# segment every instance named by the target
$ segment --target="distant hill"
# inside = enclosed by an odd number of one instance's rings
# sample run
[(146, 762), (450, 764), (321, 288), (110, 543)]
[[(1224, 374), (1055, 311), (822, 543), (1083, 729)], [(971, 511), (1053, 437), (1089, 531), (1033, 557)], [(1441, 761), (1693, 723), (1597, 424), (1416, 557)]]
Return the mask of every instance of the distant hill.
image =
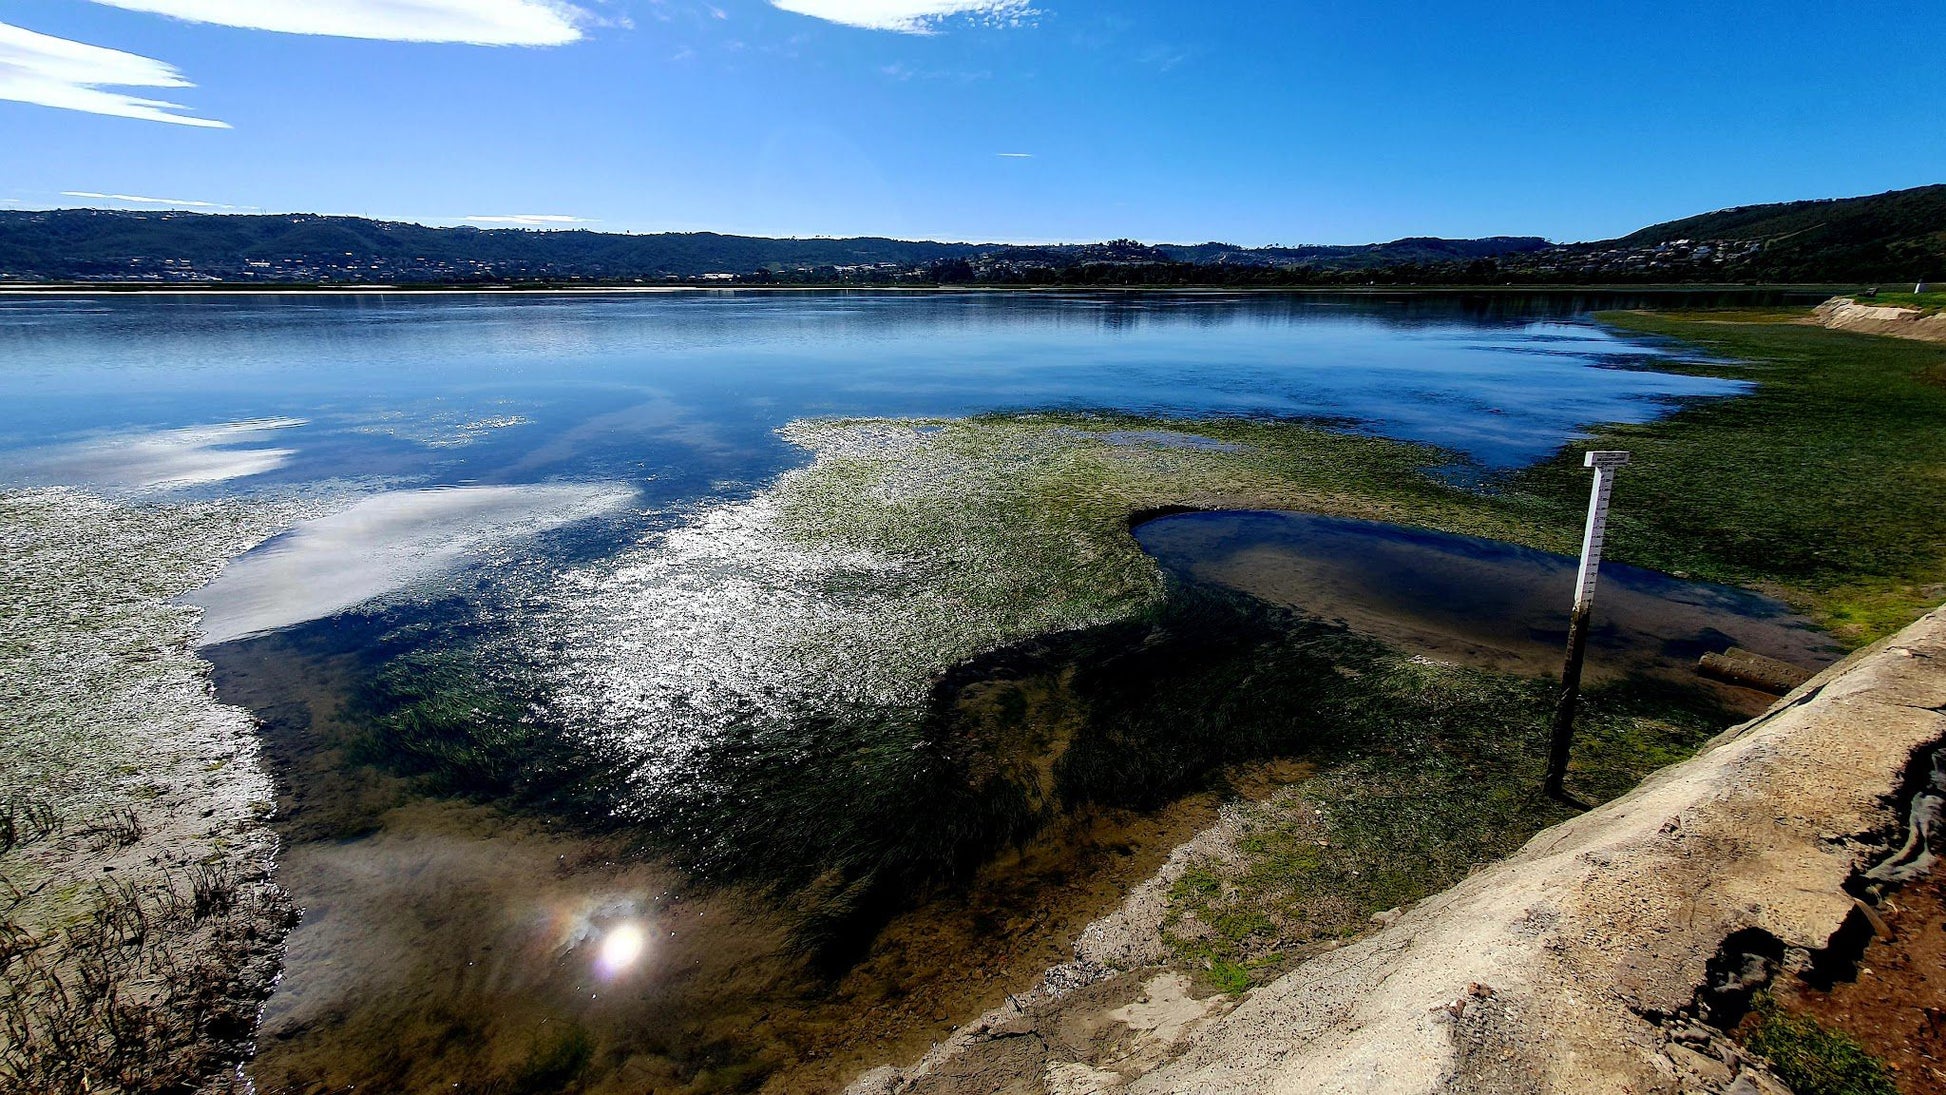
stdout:
[(0, 211), (0, 282), (496, 284), (506, 282), (625, 284), (676, 283), (1178, 285), (1432, 285), (1896, 281), (1946, 277), (1946, 184), (1865, 197), (1754, 206), (1684, 218), (1600, 243), (1556, 244), (1532, 235), (1461, 240), (1415, 237), (1374, 244), (1250, 248), (1226, 243), (1148, 244), (1126, 239), (1093, 244), (1034, 246), (913, 241), (876, 237), (787, 239), (703, 233), (633, 234), (430, 226), (314, 214), (244, 215), (94, 210)]
[(352, 217), (311, 215), (224, 215), (79, 209), (41, 212), (0, 212), (0, 274), (57, 279), (145, 279), (187, 273), (226, 280), (301, 281), (471, 281), (522, 278), (615, 279), (686, 277), (784, 267), (918, 266), (976, 253), (970, 245), (881, 239), (771, 239), (703, 233), (628, 234), (507, 229), (441, 228)]
[(1683, 241), (1732, 241), (1760, 246), (1740, 267), (1749, 275), (1769, 281), (1911, 279), (1946, 277), (1946, 183), (1869, 196), (1746, 206), (1698, 215), (1645, 228), (1607, 244), (1624, 249), (1643, 248)]
[(1358, 269), (1506, 254), (1550, 246), (1537, 237), (1472, 240), (1409, 239), (1387, 244), (1254, 249), (1219, 243), (1149, 246), (1125, 239), (1101, 244), (1042, 246), (907, 241), (876, 237), (787, 239), (703, 233), (630, 234), (509, 229), (441, 228), (352, 217), (313, 215), (239, 215), (75, 209), (37, 212), (0, 210), (0, 277), (21, 280), (458, 283), (521, 280), (649, 281), (761, 276), (875, 281), (928, 274), (944, 264), (981, 262), (1039, 274), (1090, 265), (1200, 264)]

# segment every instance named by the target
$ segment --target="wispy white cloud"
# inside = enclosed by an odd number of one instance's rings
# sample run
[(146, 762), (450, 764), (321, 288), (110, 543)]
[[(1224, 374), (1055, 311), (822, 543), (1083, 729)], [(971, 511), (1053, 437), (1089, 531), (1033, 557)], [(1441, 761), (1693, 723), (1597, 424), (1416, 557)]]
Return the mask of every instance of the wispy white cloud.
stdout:
[(1037, 14), (1029, 5), (1029, 0), (770, 0), (775, 7), (795, 13), (855, 27), (914, 34), (934, 34), (942, 21), (957, 16), (970, 17), (987, 25), (1018, 26)]
[(189, 109), (179, 104), (107, 90), (113, 88), (187, 88), (195, 86), (174, 67), (164, 62), (134, 54), (59, 38), (0, 22), (0, 99), (105, 115), (205, 128), (230, 128), (223, 122), (175, 112)]
[(220, 203), (196, 200), (161, 198), (122, 194), (77, 191), (63, 191), (62, 196), (98, 200), (107, 200), (130, 204), (154, 205), (175, 208), (191, 209), (198, 208), (227, 209), (236, 209), (242, 207)]
[(521, 214), (511, 215), (471, 216), (464, 218), (465, 223), (482, 224), (498, 224), (539, 227), (594, 223), (593, 219), (564, 215)]
[(120, 8), (163, 15), (194, 22), (286, 33), (417, 42), (450, 42), (483, 45), (547, 46), (567, 44), (582, 38), (581, 25), (591, 19), (584, 10), (557, 0), (94, 0), (98, 3)]
[(1010, 152), (1002, 152), (994, 154), (999, 158), (1022, 159), (1029, 159), (1034, 158), (1034, 154), (1030, 153)]

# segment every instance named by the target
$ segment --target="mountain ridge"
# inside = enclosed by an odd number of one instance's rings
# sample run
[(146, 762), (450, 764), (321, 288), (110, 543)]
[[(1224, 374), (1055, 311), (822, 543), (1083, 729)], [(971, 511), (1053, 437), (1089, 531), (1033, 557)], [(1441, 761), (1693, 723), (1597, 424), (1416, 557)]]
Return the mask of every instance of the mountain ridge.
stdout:
[(465, 284), (511, 281), (621, 284), (654, 282), (1187, 284), (1492, 283), (1503, 281), (1791, 281), (1921, 278), (1946, 270), (1946, 183), (1875, 195), (1736, 207), (1665, 222), (1607, 241), (1561, 244), (1533, 235), (1467, 239), (1415, 235), (1374, 244), (1247, 247), (1221, 242), (1148, 244), (1128, 239), (1089, 244), (1036, 245), (905, 240), (882, 236), (778, 238), (711, 232), (613, 233), (579, 229), (538, 231), (518, 228), (443, 227), (325, 214), (235, 214), (87, 209), (0, 212), (0, 282), (328, 283)]

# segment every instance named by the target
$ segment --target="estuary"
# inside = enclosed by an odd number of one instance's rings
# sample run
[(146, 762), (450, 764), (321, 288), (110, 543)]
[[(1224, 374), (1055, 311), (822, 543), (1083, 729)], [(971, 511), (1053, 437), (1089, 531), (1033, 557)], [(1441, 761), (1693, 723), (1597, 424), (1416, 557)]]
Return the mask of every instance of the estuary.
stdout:
[[(64, 524), (192, 511), (193, 565), (152, 547), (114, 552), (115, 565), (188, 623), (219, 700), (255, 715), (262, 819), (278, 839), (275, 878), (299, 909), (251, 1073), (261, 1090), (700, 1091), (838, 1087), (861, 1067), (915, 1053), (1069, 955), (1067, 943), (1233, 801), (1362, 792), (1424, 748), (1489, 758), (1509, 744), (1424, 735), (1406, 697), (1447, 695), (1503, 711), (1538, 700), (1565, 607), (1564, 540), (1492, 504), (1500, 483), (1602, 425), (1639, 423), (1750, 388), (1671, 343), (1620, 333), (1587, 317), (1626, 298), (1406, 295), (693, 293), (565, 296), (0, 297), (0, 476), (13, 538), (52, 554)], [(1693, 684), (1682, 666), (1732, 642), (1815, 666), (1838, 652), (1805, 619), (1756, 594), (1618, 567), (1595, 721), (1624, 781), (1762, 698)], [(1391, 893), (1374, 891), (1246, 956), (1189, 932), (1170, 944), (1209, 970), (1275, 968)], [(110, 746), (75, 734), (15, 741), (4, 760), (8, 795), (78, 795), (59, 772)], [(54, 663), (10, 656), (8, 696), (27, 696)], [(84, 690), (37, 707), (50, 726), (85, 715)], [(63, 611), (51, 602), (13, 616), (20, 632)]]

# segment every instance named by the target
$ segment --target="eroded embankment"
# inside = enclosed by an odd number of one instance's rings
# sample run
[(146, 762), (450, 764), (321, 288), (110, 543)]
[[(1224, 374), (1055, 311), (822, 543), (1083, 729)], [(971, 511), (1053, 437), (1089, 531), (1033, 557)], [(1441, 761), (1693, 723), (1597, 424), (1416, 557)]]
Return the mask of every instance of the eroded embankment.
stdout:
[(257, 1009), (276, 975), (276, 950), (290, 919), (288, 902), (268, 878), (276, 842), (265, 820), (273, 799), (247, 712), (214, 701), (203, 662), (189, 651), (197, 612), (171, 600), (206, 581), (228, 560), (295, 519), (295, 506), (237, 502), (123, 505), (70, 489), (0, 493), (0, 711), (7, 713), (0, 737), (0, 1091), (54, 1093), (227, 1087), (254, 1031)]
[(1043, 988), (983, 1018), (910, 1070), (881, 1070), (854, 1085), (858, 1092), (1048, 1091), (1093, 1092), (1760, 1092), (1777, 1090), (1763, 1068), (1721, 1032), (1736, 1024), (1751, 992), (1778, 971), (1838, 960), (1849, 922), (1864, 915), (1851, 890), (1895, 842), (1916, 757), (1946, 738), (1946, 612), (1937, 612), (1816, 678), (1762, 717), (1726, 732), (1699, 756), (1656, 774), (1635, 791), (1534, 837), (1519, 853), (1389, 921), (1376, 934), (1322, 955), (1240, 1001), (1196, 1000), (1182, 974), (1140, 964), (1153, 950), (1128, 944), (1155, 915), (1139, 907), (1146, 891), (1077, 946), (1078, 962), (1052, 971)]
[(1934, 342), (1946, 342), (1946, 313), (1928, 313), (1924, 309), (1866, 304), (1849, 298), (1838, 297), (1819, 305), (1813, 312), (1815, 319), (1823, 326), (1830, 329)]

